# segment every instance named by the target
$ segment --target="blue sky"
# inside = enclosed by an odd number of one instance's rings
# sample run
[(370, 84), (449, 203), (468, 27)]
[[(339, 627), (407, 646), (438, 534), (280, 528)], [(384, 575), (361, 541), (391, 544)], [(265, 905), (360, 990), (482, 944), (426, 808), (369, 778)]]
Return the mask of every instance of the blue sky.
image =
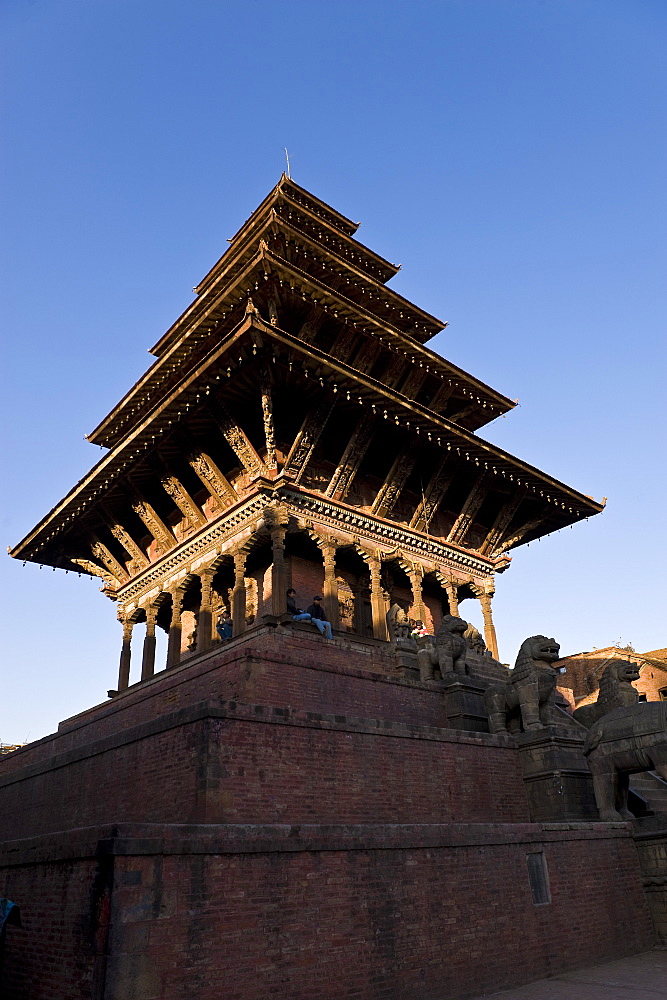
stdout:
[[(427, 3), (175, 0), (5, 0), (0, 14), (3, 109), (2, 208), (3, 450), (2, 545), (15, 545), (96, 461), (101, 452), (83, 439), (151, 362), (147, 351), (189, 302), (192, 288), (225, 249), (226, 241), (278, 180), (289, 147), (293, 179), (357, 221), (360, 240), (403, 267), (392, 286), (450, 324), (430, 345), (522, 404), (484, 430), (482, 435), (582, 491), (609, 502), (603, 515), (516, 551), (511, 569), (498, 579), (494, 610), (503, 660), (513, 661), (522, 638), (538, 632), (556, 636), (564, 653), (630, 640), (639, 651), (667, 645), (664, 609), (665, 244), (664, 223), (667, 6), (660, 0), (443, 0)], [(54, 729), (60, 720), (101, 700), (116, 681), (120, 634), (113, 607), (93, 581), (4, 559), (0, 567), (4, 643), (0, 743), (35, 739)], [(478, 608), (466, 601), (461, 613), (481, 625)]]

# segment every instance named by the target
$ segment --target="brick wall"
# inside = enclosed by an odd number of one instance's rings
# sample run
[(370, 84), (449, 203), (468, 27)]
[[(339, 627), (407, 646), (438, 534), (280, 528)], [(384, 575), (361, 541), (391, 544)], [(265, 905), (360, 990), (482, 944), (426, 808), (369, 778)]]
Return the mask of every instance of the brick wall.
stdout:
[(7, 928), (4, 967), (0, 994), (6, 1000), (91, 1000), (96, 967), (96, 955), (104, 946), (110, 899), (111, 858), (98, 863), (94, 858), (67, 859), (0, 870), (0, 895), (11, 899), (20, 906), (23, 928)]
[(393, 663), (386, 651), (386, 644), (351, 645), (339, 641), (326, 642), (317, 634), (304, 631), (297, 636), (277, 633), (272, 629), (258, 630), (248, 640), (243, 636), (229, 644), (214, 647), (207, 655), (187, 660), (178, 668), (156, 674), (154, 678), (63, 723), (58, 734), (44, 738), (15, 753), (0, 757), (0, 774), (84, 744), (211, 697), (212, 691), (219, 698), (313, 711), (434, 726), (448, 725), (440, 684), (424, 684), (392, 675)]
[(297, 591), (297, 606), (306, 609), (312, 602), (313, 596), (323, 596), (324, 574), (323, 564), (318, 564), (293, 555), (289, 561), (291, 568), (291, 586)]
[[(562, 831), (528, 825), (420, 828), (414, 827), (339, 828), (248, 828), (230, 833), (215, 827), (192, 842), (192, 829), (177, 829), (163, 841), (159, 827), (148, 841), (130, 829), (106, 842), (114, 855), (110, 926), (106, 920), (99, 865), (91, 861), (73, 863), (44, 862), (40, 884), (29, 867), (14, 869), (7, 885), (23, 905), (25, 931), (11, 931), (5, 973), (6, 1000), (73, 1000), (93, 996), (97, 1000), (263, 1000), (271, 995), (292, 1000), (457, 1000), (651, 948), (650, 920), (641, 888), (635, 849), (627, 831), (583, 824)], [(525, 854), (544, 851), (550, 878), (550, 903), (533, 904)], [(90, 994), (94, 951), (107, 952), (106, 969), (99, 963)], [(52, 887), (44, 894), (33, 892), (36, 885)]]
[[(443, 687), (397, 678), (385, 644), (333, 642), (263, 627), (70, 720), (59, 733), (0, 759), (0, 833), (9, 841), (0, 852), (0, 892), (20, 904), (26, 929), (9, 929), (3, 998), (13, 1000), (260, 1000), (273, 996), (295, 1000), (455, 1000), (648, 948), (653, 939), (634, 846), (627, 824), (530, 824), (517, 750), (511, 737), (464, 734), (445, 729)], [(525, 854), (543, 851), (550, 876), (550, 902), (536, 906), (530, 892)]]
[(312, 717), (259, 706), (224, 706), (214, 703), (154, 720), (0, 777), (0, 837), (11, 839), (111, 822), (364, 823), (520, 822), (529, 820), (527, 801), (516, 751), (498, 738), (355, 720), (337, 716)]

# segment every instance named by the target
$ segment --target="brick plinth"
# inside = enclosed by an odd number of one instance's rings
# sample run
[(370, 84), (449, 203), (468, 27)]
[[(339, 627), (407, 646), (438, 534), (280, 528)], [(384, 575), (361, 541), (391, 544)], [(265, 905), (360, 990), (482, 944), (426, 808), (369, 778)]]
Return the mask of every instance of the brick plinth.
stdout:
[[(447, 728), (446, 686), (398, 677), (386, 644), (330, 643), (266, 626), (223, 648), (210, 650), (64, 723), (56, 734), (0, 759), (0, 893), (20, 904), (25, 928), (9, 928), (2, 997), (13, 1000), (263, 1000), (267, 997), (332, 1000), (453, 1000), (649, 948), (653, 937), (635, 849), (628, 824), (533, 823), (516, 739)], [(543, 903), (531, 891), (527, 854), (545, 877)]]
[[(124, 826), (83, 831), (9, 845), (2, 857), (5, 893), (24, 900), (24, 930), (10, 929), (5, 993), (9, 1000), (21, 998), (157, 1000), (195, 996), (200, 1000), (252, 1000), (274, 995), (302, 1000), (460, 998), (649, 948), (652, 938), (633, 845), (626, 825), (555, 824), (389, 825), (335, 826), (159, 826)], [(549, 874), (551, 903), (533, 904), (525, 855), (543, 851)]]

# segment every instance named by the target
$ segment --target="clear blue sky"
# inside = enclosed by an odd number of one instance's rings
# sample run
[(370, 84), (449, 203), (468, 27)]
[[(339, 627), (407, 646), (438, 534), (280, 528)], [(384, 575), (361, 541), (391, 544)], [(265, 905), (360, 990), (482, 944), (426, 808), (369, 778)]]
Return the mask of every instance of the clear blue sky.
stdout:
[[(664, 226), (667, 7), (663, 0), (442, 0), (438, 2), (139, 0), (3, 0), (1, 18), (3, 118), (2, 238), (4, 371), (2, 545), (15, 545), (99, 458), (99, 449), (82, 440), (150, 363), (146, 352), (189, 302), (192, 288), (226, 247), (226, 240), (277, 182), (288, 146), (295, 180), (361, 224), (360, 239), (403, 267), (393, 287), (451, 325), (431, 346), (522, 404), (482, 433), (491, 440), (595, 498), (610, 498), (603, 515), (516, 551), (511, 569), (498, 579), (495, 613), (502, 658), (513, 661), (522, 638), (535, 633), (554, 634), (566, 653), (629, 640), (641, 651), (665, 645), (665, 259)], [(116, 682), (120, 634), (113, 606), (90, 580), (2, 559), (3, 655), (0, 742), (32, 740), (54, 729), (58, 721), (101, 700)], [(466, 601), (461, 612), (480, 625), (477, 607)]]

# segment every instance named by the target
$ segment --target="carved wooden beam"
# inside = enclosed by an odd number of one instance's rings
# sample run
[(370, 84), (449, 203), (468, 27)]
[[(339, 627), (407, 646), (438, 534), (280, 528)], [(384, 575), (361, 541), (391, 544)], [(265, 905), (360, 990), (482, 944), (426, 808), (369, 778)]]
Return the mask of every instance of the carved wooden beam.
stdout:
[(363, 346), (357, 359), (355, 359), (354, 366), (357, 370), (363, 373), (369, 373), (378, 357), (383, 349), (382, 344), (376, 341), (370, 343), (367, 341)]
[(326, 316), (326, 314), (321, 307), (314, 305), (311, 309), (305, 321), (299, 330), (297, 335), (299, 339), (305, 343), (313, 343)]
[(476, 479), (459, 515), (456, 519), (447, 539), (448, 542), (462, 544), (465, 536), (473, 521), (475, 516), (483, 501), (486, 491), (486, 472), (482, 471)]
[(453, 386), (449, 382), (445, 381), (440, 386), (432, 399), (428, 405), (429, 408), (435, 412), (440, 413), (445, 409), (447, 403), (453, 392)]
[(258, 454), (240, 425), (233, 419), (220, 400), (218, 399), (215, 406), (209, 406), (209, 411), (218, 424), (223, 435), (238, 457), (246, 471), (253, 477), (267, 474), (267, 467)]
[(296, 484), (300, 481), (312, 456), (318, 441), (334, 408), (335, 402), (324, 398), (315, 409), (310, 411), (306, 416), (291, 448), (284, 465), (283, 471), (294, 475)]
[(339, 500), (344, 498), (370, 444), (375, 427), (375, 420), (363, 417), (359, 422), (354, 430), (338, 466), (334, 473), (325, 493), (325, 495)]
[(381, 379), (382, 383), (391, 388), (395, 387), (406, 367), (408, 363), (404, 356), (396, 353), (393, 357)]
[(400, 391), (406, 397), (413, 399), (426, 378), (426, 372), (417, 365), (412, 365), (412, 369)]
[(428, 532), (431, 521), (435, 515), (454, 477), (455, 470), (449, 456), (445, 455), (440, 461), (426, 488), (423, 497), (410, 521), (410, 527)]
[(92, 531), (89, 536), (89, 542), (93, 558), (101, 562), (108, 572), (113, 577), (117, 584), (121, 585), (129, 580), (129, 576), (124, 566), (122, 566), (100, 539)]
[(84, 558), (71, 558), (69, 561), (78, 566), (85, 572), (93, 576), (97, 576), (104, 580), (106, 585), (111, 589), (117, 589), (118, 585), (118, 580), (109, 572), (92, 561)]
[(219, 500), (223, 505), (228, 506), (232, 504), (238, 499), (238, 495), (232, 486), (213, 460), (205, 453), (200, 451), (191, 453), (188, 457), (189, 464), (214, 498)]
[(118, 521), (108, 509), (102, 507), (100, 510), (107, 526), (118, 542), (124, 547), (131, 559), (135, 561), (139, 568), (142, 569), (149, 565), (149, 561), (145, 554), (129, 533)]
[(413, 444), (409, 451), (400, 453), (395, 460), (386, 479), (375, 498), (370, 512), (382, 516), (386, 516), (391, 512), (413, 469), (418, 459), (418, 453)]
[(489, 554), (492, 559), (500, 555), (518, 542), (533, 530), (543, 524), (543, 517), (538, 517), (528, 522), (519, 529), (509, 538), (504, 540)]
[(484, 541), (479, 549), (480, 554), (485, 554), (493, 549), (498, 545), (507, 529), (523, 498), (521, 494), (517, 494), (506, 501), (501, 508), (491, 528)]
[(164, 554), (177, 544), (177, 540), (172, 530), (159, 516), (151, 504), (142, 497), (135, 487), (131, 486), (131, 502), (132, 508), (142, 521), (155, 540), (160, 551)]
[(265, 367), (260, 371), (261, 395), (261, 402), (264, 430), (266, 445), (266, 465), (269, 469), (277, 471), (277, 466), (274, 422), (272, 396), (271, 391), (272, 381), (269, 370)]
[(176, 476), (164, 472), (159, 480), (165, 491), (172, 499), (191, 526), (196, 529), (204, 526), (208, 522), (199, 506)]
[(347, 363), (348, 358), (357, 336), (357, 331), (352, 324), (346, 324), (336, 338), (329, 353), (334, 358)]
[(458, 424), (467, 417), (472, 415), (478, 412), (480, 408), (479, 404), (474, 403), (467, 405), (447, 418), (451, 421)]

